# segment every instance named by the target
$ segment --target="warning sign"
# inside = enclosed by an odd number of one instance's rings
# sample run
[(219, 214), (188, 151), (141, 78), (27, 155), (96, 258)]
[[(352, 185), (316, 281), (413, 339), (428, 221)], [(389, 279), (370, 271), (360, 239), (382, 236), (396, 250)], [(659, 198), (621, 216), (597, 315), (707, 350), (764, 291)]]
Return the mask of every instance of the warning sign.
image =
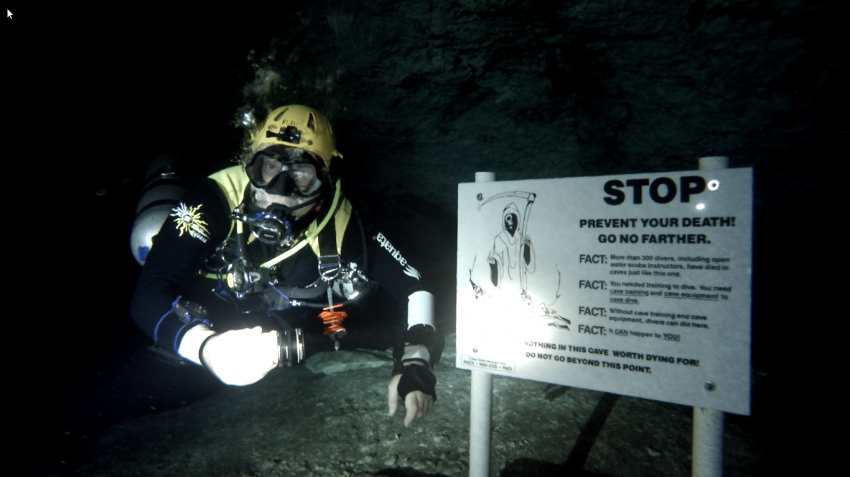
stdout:
[(458, 218), (457, 367), (529, 379), (749, 415), (752, 200), (752, 168), (705, 171), (460, 184)]

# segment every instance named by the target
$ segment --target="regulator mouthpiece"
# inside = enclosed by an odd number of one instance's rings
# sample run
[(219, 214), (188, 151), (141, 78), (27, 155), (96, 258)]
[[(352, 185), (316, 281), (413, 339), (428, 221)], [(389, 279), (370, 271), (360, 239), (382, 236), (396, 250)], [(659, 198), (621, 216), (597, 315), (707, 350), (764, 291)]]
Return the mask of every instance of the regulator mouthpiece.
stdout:
[(232, 214), (232, 218), (248, 225), (252, 235), (260, 241), (267, 244), (287, 247), (292, 244), (292, 225), (285, 212), (286, 211), (278, 210), (284, 208), (271, 206), (263, 212), (259, 212), (251, 216), (235, 211)]

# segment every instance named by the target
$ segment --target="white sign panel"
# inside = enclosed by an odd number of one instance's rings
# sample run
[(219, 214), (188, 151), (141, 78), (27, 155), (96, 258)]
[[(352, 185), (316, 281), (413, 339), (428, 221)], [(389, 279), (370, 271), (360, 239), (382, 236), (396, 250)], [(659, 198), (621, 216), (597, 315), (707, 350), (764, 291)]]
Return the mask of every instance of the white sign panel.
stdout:
[(480, 369), (496, 374), (596, 390), (748, 415), (750, 404), (750, 336), (752, 203), (752, 168), (520, 181), (459, 184), (457, 298), (457, 368)]

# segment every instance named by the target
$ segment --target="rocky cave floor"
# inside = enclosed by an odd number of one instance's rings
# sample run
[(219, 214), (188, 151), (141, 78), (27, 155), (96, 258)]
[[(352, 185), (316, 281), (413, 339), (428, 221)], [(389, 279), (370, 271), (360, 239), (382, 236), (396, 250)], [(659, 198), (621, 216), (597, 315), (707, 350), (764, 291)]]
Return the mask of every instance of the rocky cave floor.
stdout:
[[(404, 428), (402, 406), (395, 417), (387, 418), (386, 390), (390, 357), (377, 352), (340, 351), (318, 354), (308, 360), (307, 365), (275, 371), (253, 386), (223, 388), (206, 398), (180, 408), (119, 422), (94, 439), (72, 469), (43, 476), (253, 476), (331, 475), (336, 476), (468, 476), (470, 372), (455, 368), (455, 335), (450, 335), (438, 370), (438, 401), (429, 415)], [(684, 406), (499, 376), (494, 379), (491, 476), (591, 475), (596, 476), (689, 476), (691, 461), (692, 409)], [(768, 434), (759, 404), (759, 382), (767, 377), (757, 372), (754, 377), (754, 416), (726, 415), (724, 468), (726, 477), (768, 475)]]

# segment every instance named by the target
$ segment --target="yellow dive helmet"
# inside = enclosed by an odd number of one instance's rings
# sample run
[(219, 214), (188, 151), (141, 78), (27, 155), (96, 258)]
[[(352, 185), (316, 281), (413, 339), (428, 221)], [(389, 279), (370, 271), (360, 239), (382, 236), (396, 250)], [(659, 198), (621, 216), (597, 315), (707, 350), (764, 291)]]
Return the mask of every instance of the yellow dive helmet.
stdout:
[(258, 151), (259, 146), (266, 143), (295, 147), (317, 154), (324, 162), (329, 169), (332, 157), (343, 157), (335, 148), (335, 139), (330, 124), (324, 115), (312, 108), (301, 105), (288, 105), (276, 109), (269, 114), (264, 123), (252, 136), (252, 147), (254, 152)]

